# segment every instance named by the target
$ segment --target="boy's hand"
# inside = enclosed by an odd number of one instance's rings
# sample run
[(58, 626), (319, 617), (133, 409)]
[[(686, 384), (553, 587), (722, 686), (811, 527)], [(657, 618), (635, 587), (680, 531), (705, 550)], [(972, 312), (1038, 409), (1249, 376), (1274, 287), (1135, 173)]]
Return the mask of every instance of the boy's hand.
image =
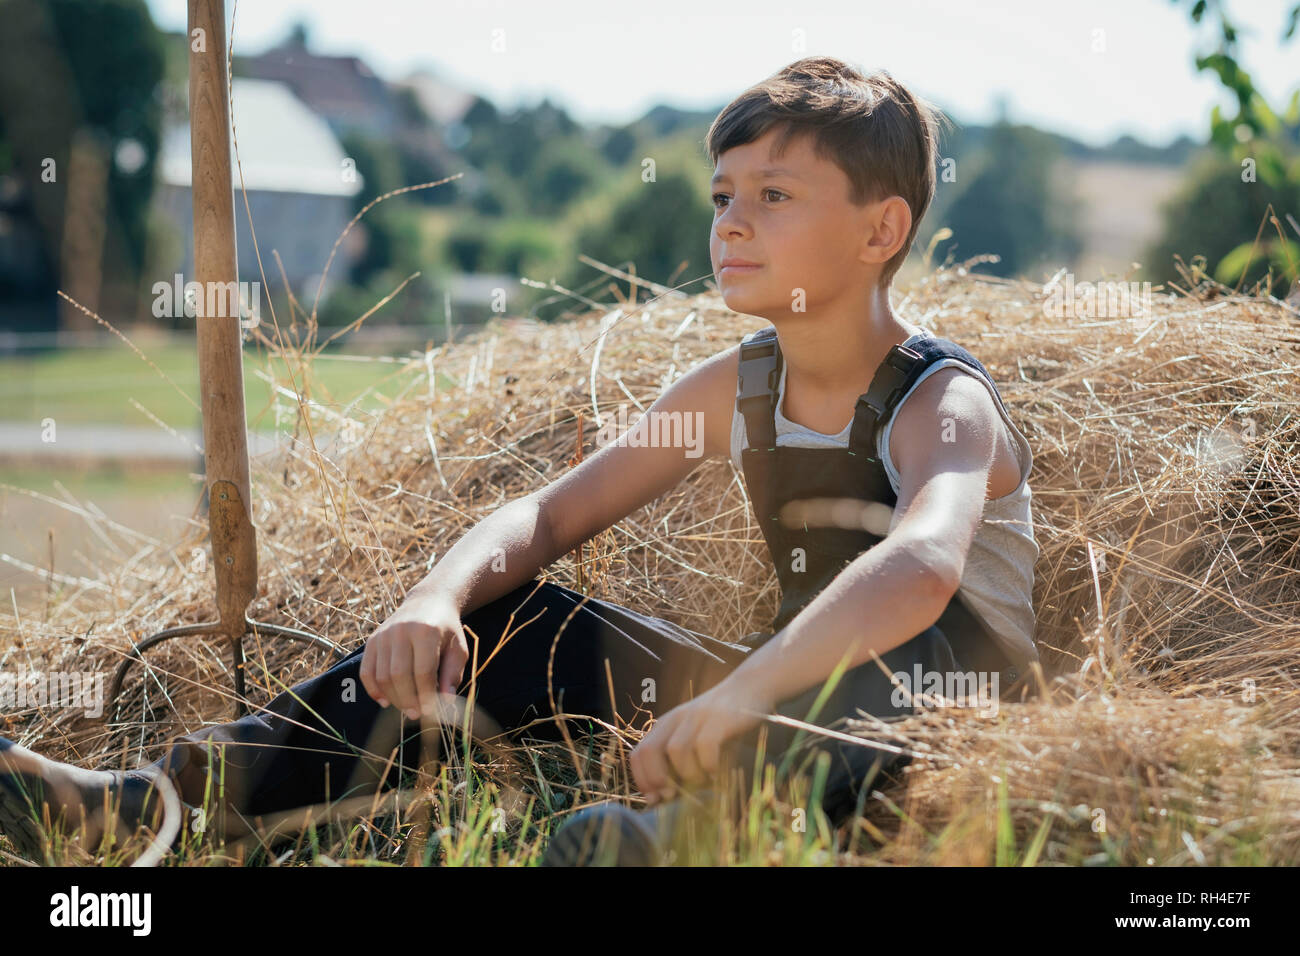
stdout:
[(395, 706), (413, 720), (435, 711), (439, 692), (455, 694), (470, 654), (458, 610), (450, 599), (441, 594), (409, 594), (400, 607), (373, 632), (366, 643), (360, 674), (365, 691), (382, 706)]
[(677, 790), (677, 783), (700, 783), (720, 769), (721, 748), (726, 742), (758, 725), (776, 705), (764, 693), (734, 673), (698, 697), (671, 710), (655, 721), (651, 729), (632, 751), (629, 760), (635, 784), (652, 805), (671, 798)]

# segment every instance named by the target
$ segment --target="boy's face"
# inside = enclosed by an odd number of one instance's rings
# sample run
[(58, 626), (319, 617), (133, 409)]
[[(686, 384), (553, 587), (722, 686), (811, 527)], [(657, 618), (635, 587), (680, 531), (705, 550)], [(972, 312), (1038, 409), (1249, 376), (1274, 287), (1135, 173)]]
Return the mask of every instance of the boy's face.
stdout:
[[(769, 318), (798, 306), (809, 309), (859, 293), (866, 270), (879, 251), (870, 242), (882, 203), (857, 206), (850, 201), (851, 180), (835, 163), (815, 156), (810, 135), (796, 135), (780, 158), (769, 155), (780, 128), (773, 128), (756, 140), (720, 154), (711, 188), (715, 216), (710, 238), (711, 264), (726, 305), (734, 311)], [(724, 267), (729, 258), (758, 263), (755, 267)]]

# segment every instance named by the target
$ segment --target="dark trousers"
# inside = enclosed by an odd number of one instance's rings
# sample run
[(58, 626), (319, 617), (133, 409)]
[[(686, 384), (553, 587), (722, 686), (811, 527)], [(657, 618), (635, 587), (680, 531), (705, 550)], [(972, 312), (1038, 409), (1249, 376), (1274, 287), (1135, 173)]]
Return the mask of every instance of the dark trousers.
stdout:
[[(534, 581), (462, 617), (471, 653), (458, 694), (468, 696), (472, 679), (478, 714), (486, 714), (507, 738), (521, 731), (541, 740), (562, 740), (555, 710), (617, 725), (641, 726), (718, 683), (754, 649), (749, 644), (726, 642), (548, 582)], [(222, 802), (244, 816), (257, 816), (374, 792), (378, 787), (398, 785), (402, 769), (417, 769), (421, 759), (421, 728), (392, 707), (380, 708), (359, 681), (363, 647), (328, 669), (280, 694), (261, 712), (180, 737), (156, 765), (174, 771), (185, 803), (201, 805), (207, 766), (220, 778)], [(836, 823), (853, 811), (860, 789), (881, 770), (897, 768), (906, 759), (884, 749), (829, 739), (768, 721), (730, 742), (723, 757), (741, 776), (748, 793), (762, 734), (764, 760), (796, 769), (820, 750), (832, 756), (821, 807)], [(860, 711), (883, 718), (913, 713), (913, 707), (895, 705), (892, 685), (876, 661), (847, 670), (812, 722), (843, 731), (842, 717), (861, 717)], [(952, 648), (986, 637), (964, 633), (953, 644), (937, 625), (881, 656), (889, 672), (965, 670)], [(821, 684), (779, 705), (775, 712), (804, 721), (822, 689)], [(488, 736), (477, 717), (472, 735)], [(219, 772), (216, 750), (225, 751)]]

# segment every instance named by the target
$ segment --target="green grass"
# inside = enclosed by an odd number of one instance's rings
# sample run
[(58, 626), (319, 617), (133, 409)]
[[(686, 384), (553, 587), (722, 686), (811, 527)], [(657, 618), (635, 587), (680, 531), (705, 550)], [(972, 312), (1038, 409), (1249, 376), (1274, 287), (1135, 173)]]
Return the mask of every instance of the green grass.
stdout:
[[(132, 403), (132, 399), (173, 427), (196, 426), (200, 420), (197, 357), (195, 349), (174, 344), (143, 349), (170, 382), (128, 348), (66, 349), (34, 357), (0, 358), (0, 420), (31, 421), (51, 417), (62, 423), (150, 425), (150, 419)], [(316, 358), (310, 373), (312, 399), (341, 408), (372, 388), (389, 399), (411, 379), (400, 362), (382, 361), (375, 357), (326, 352)], [(245, 401), (250, 429), (274, 431), (270, 385), (256, 373), (260, 370), (293, 389), (284, 360), (246, 347), (244, 354)], [(377, 410), (385, 404), (372, 393), (357, 406), (363, 410)], [(292, 423), (291, 400), (281, 395), (282, 414)], [(301, 391), (304, 375), (295, 367), (291, 377)]]
[[(1092, 813), (1072, 813), (1059, 801), (1011, 800), (1004, 767), (995, 791), (962, 806), (934, 830), (899, 805), (897, 787), (889, 787), (892, 797), (866, 787), (855, 813), (836, 826), (818, 807), (830, 761), (823, 753), (777, 786), (775, 760), (757, 777), (743, 803), (722, 814), (718, 826), (694, 828), (691, 839), (680, 842), (677, 862), (689, 865), (820, 866), (843, 864), (1138, 867), (1193, 864), (1187, 848), (1197, 846), (1207, 865), (1295, 865), (1290, 853), (1270, 843), (1286, 816), (1228, 832), (1232, 821), (1260, 813), (1253, 793), (1242, 793), (1240, 810), (1226, 820), (1206, 818), (1194, 801), (1182, 807), (1174, 799), (1155, 826), (1143, 823), (1140, 805), (1115, 813), (1113, 830), (1096, 826)], [(378, 811), (366, 793), (358, 793), (355, 812), (297, 827), (270, 823), (275, 839), (253, 833), (222, 840), (213, 789), (224, 776), (219, 762), (208, 775), (204, 795), (189, 797), (202, 811), (186, 819), (178, 852), (164, 857), (162, 866), (205, 866), (235, 863), (256, 866), (536, 866), (551, 835), (575, 809), (592, 802), (627, 795), (624, 783), (604, 775), (605, 758), (627, 745), (586, 729), (573, 729), (571, 752), (559, 742), (519, 741), (507, 761), (495, 749), (467, 744), (463, 735), (426, 777), (404, 776), (403, 785), (423, 798), (400, 811)], [(84, 865), (95, 862), (85, 850), (54, 832), (46, 863)], [(124, 865), (143, 845), (135, 848), (103, 849), (102, 865)], [(0, 854), (0, 867), (16, 862)], [(0, 833), (0, 850), (12, 850)], [(868, 802), (877, 812), (863, 815)]]
[(0, 467), (0, 483), (50, 494), (57, 494), (54, 484), (55, 479), (77, 497), (95, 499), (108, 496), (130, 496), (146, 501), (156, 501), (159, 496), (174, 493), (199, 492), (199, 485), (189, 477), (184, 468), (172, 470), (147, 470), (129, 468), (120, 462), (113, 462), (92, 470), (82, 471), (53, 468)]
[[(163, 866), (208, 866), (242, 862), (251, 866), (536, 866), (551, 835), (580, 806), (613, 796), (588, 790), (558, 744), (533, 742), (523, 748), (529, 768), (509, 785), (476, 746), (467, 752), (463, 743), (427, 778), (405, 775), (403, 785), (417, 788), (425, 797), (399, 814), (362, 812), (352, 818), (292, 828), (271, 841), (252, 835), (225, 842), (209, 824), (217, 818), (210, 788), (201, 801), (202, 812), (186, 818), (179, 849), (161, 860)], [(792, 826), (790, 808), (774, 801), (770, 777), (754, 786), (744, 811), (725, 820), (716, 831), (698, 829), (676, 844), (677, 863), (688, 865), (766, 865), (825, 866), (846, 852), (870, 850), (852, 823), (832, 828), (817, 808), (808, 816), (807, 825)], [(139, 838), (129, 846), (98, 847), (99, 860), (54, 829), (43, 862), (55, 865), (126, 865), (144, 846)], [(593, 736), (577, 733), (574, 748), (586, 770), (601, 745)], [(806, 786), (797, 784), (792, 792), (799, 804), (811, 803)], [(221, 774), (215, 771), (207, 776), (210, 784)], [(0, 848), (11, 849), (0, 833)], [(0, 867), (13, 862), (0, 857)], [(515, 791), (508, 798), (502, 787)], [(588, 786), (594, 774), (585, 774)]]

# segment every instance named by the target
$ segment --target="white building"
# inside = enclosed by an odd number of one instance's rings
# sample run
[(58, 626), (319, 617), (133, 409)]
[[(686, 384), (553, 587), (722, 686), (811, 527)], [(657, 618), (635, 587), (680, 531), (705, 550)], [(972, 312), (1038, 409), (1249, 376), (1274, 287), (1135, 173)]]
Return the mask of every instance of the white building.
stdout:
[[(246, 282), (267, 281), (263, 295), (283, 295), (283, 282), (272, 250), (277, 251), (296, 296), (309, 309), (333, 245), (350, 221), (363, 180), (326, 121), (300, 100), (283, 83), (235, 77), (232, 81), (232, 165), (239, 279)], [(175, 272), (193, 280), (193, 244), (190, 131), (187, 118), (166, 125), (161, 139), (154, 205), (177, 230), (173, 267), (154, 280), (171, 282)], [(363, 221), (349, 233), (331, 265), (321, 296), (346, 275), (350, 263), (363, 245)], [(260, 250), (262, 271), (254, 249), (253, 230)], [(254, 230), (249, 229), (245, 192)]]

